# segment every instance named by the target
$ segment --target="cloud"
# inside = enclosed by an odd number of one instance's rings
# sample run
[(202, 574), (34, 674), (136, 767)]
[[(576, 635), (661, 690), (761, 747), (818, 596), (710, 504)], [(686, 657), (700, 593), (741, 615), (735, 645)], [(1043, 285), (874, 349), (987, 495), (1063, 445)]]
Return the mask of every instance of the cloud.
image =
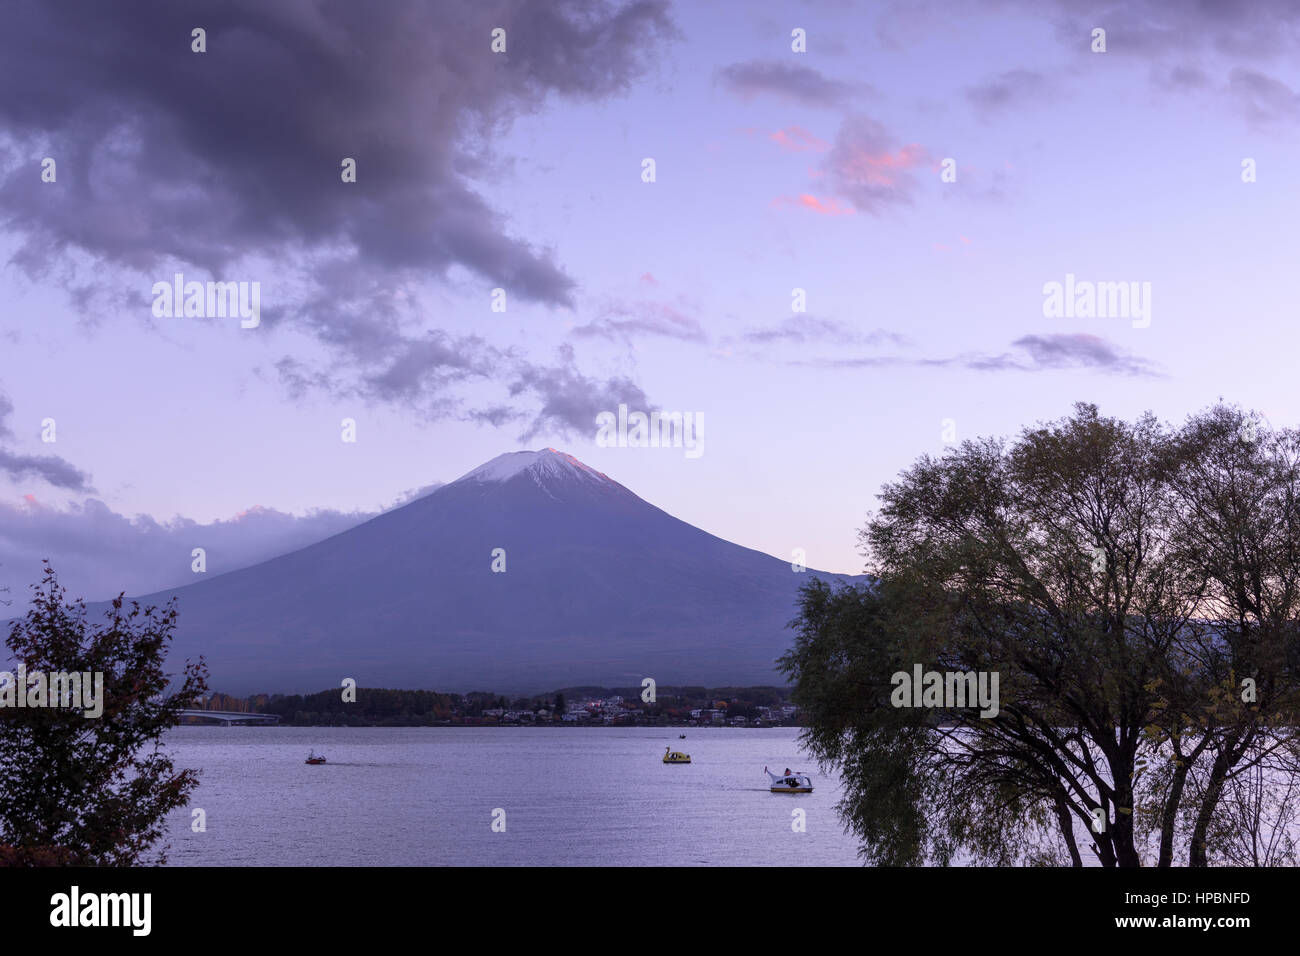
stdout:
[(842, 322), (810, 316), (792, 316), (774, 326), (750, 329), (741, 334), (742, 339), (747, 342), (757, 344), (781, 343), (794, 344), (821, 343), (852, 345), (878, 345), (887, 343), (897, 346), (908, 345), (907, 337), (880, 328), (862, 332)]
[(1280, 81), (1253, 70), (1238, 68), (1229, 73), (1228, 88), (1229, 95), (1243, 108), (1248, 119), (1262, 123), (1293, 119), (1300, 115), (1300, 95)]
[[(1235, 66), (1263, 73), (1265, 63), (1292, 63), (1300, 49), (1300, 5), (1291, 0), (1206, 0), (1182, 3), (1152, 0), (1000, 0), (993, 4), (972, 4), (961, 7), (924, 0), (884, 3), (876, 20), (877, 39), (886, 47), (900, 49), (934, 42), (936, 37), (959, 39), (971, 26), (993, 13), (1024, 23), (1042, 22), (1051, 26), (1059, 48), (1048, 52), (1054, 65), (1061, 63), (1060, 54), (1073, 57), (1077, 65), (1086, 60), (1089, 75), (1118, 61), (1147, 67), (1150, 81), (1161, 90), (1201, 91), (1207, 87), (1210, 75), (1220, 74)], [(1032, 90), (1013, 81), (1005, 88), (995, 78), (973, 94), (996, 110), (1000, 95), (1032, 94)], [(1091, 53), (1092, 31), (1099, 26), (1106, 30), (1107, 52), (1103, 55)]]
[(1049, 79), (1042, 74), (1028, 70), (1018, 69), (1004, 72), (983, 82), (966, 88), (965, 95), (972, 105), (983, 114), (988, 115), (1042, 102), (1052, 97)]
[[(0, 446), (0, 473), (7, 474), (12, 480), (23, 481), (33, 478), (57, 487), (82, 492), (91, 491), (90, 476), (62, 458), (54, 455), (33, 455), (21, 454)], [(0, 392), (0, 438), (13, 439), (15, 434), (8, 421), (14, 410), (13, 402), (4, 393)]]
[[(228, 519), (202, 523), (181, 516), (163, 522), (146, 515), (128, 516), (116, 512), (94, 497), (58, 509), (42, 505), (29, 495), (23, 504), (0, 503), (0, 586), (8, 584), (14, 594), (21, 594), (22, 585), (39, 579), (39, 559), (49, 558), (72, 595), (101, 600), (123, 591), (133, 596), (195, 582), (191, 552), (195, 547), (205, 549), (208, 574), (223, 573), (252, 565), (307, 546), (362, 523), (383, 511), (346, 513), (333, 510), (314, 510), (300, 516), (257, 505)], [(406, 492), (384, 511), (402, 506), (439, 488), (439, 483)]]
[(796, 197), (779, 197), (773, 201), (773, 206), (784, 207), (792, 206), (810, 211), (820, 215), (834, 216), (849, 215), (853, 214), (855, 210), (851, 207), (841, 205), (838, 201), (832, 198), (823, 199), (808, 193), (803, 193)]
[[(1266, 74), (1264, 65), (1275, 63), (1288, 69), (1300, 49), (1300, 6), (1292, 0), (1225, 0), (1221, 2), (1170, 3), (1165, 0), (1105, 0), (1101, 3), (1080, 5), (1076, 0), (1055, 0), (1051, 13), (1058, 41), (1081, 57), (1089, 57), (1091, 29), (1103, 25), (1107, 32), (1107, 57), (1131, 58), (1150, 66), (1149, 79), (1161, 91), (1204, 93), (1211, 85), (1211, 76), (1226, 76), (1225, 92), (1244, 107), (1246, 117), (1255, 123), (1294, 118), (1297, 108), (1288, 85)], [(1041, 14), (1045, 6), (1038, 0), (1019, 0), (1022, 8)]]
[[(103, 259), (150, 269), (169, 254), (200, 267), (217, 270), (247, 250), (274, 251), (290, 243), (320, 250), (346, 244), (352, 257), (373, 267), (440, 271), (457, 264), (539, 302), (568, 305), (573, 282), (533, 247), (506, 234), (504, 220), (472, 188), (470, 175), (485, 171), (482, 135), (521, 112), (537, 111), (551, 92), (590, 100), (626, 89), (673, 30), (664, 4), (642, 1), (629, 4), (500, 2), (467, 5), (453, 17), (418, 0), (391, 0), (379, 15), (356, 4), (267, 4), (245, 0), (200, 9), (126, 0), (110, 8), (97, 3), (24, 4), (8, 11), (0, 52), (0, 75), (11, 94), (0, 100), (0, 120), (19, 141), (45, 141), (63, 169), (56, 188), (32, 188), (29, 164), (9, 175), (0, 196), (7, 223), (28, 236), (29, 255), (75, 245)], [(487, 39), (494, 25), (515, 33), (508, 56), (491, 55)], [(199, 21), (207, 25), (207, 53), (190, 52), (190, 29)], [(358, 182), (347, 187), (339, 181), (344, 156), (358, 160)], [(52, 44), (58, 46), (57, 64), (47, 57)]]
[(441, 330), (427, 331), (422, 337), (404, 339), (398, 349), (388, 356), (380, 368), (367, 376), (365, 392), (385, 400), (422, 405), (429, 410), (429, 403), (439, 401), (450, 386), (471, 380), (491, 378), (506, 353), (490, 346), (478, 336), (453, 336)]
[(634, 336), (645, 335), (668, 338), (681, 341), (703, 343), (709, 338), (698, 320), (672, 305), (648, 302), (639, 302), (632, 304), (619, 303), (608, 308), (605, 314), (592, 322), (574, 329), (572, 334), (579, 337), (595, 337), (628, 341)]
[(775, 60), (754, 60), (730, 65), (721, 69), (719, 75), (725, 86), (747, 100), (759, 95), (770, 94), (809, 106), (832, 107), (842, 104), (854, 90), (853, 86), (831, 79), (814, 69)]
[[(1128, 355), (1106, 340), (1096, 335), (1081, 333), (1059, 333), (1046, 335), (1025, 335), (1011, 344), (1027, 353), (1030, 362), (1013, 362), (1005, 367), (1036, 371), (1049, 369), (1092, 368), (1115, 374), (1144, 376), (1153, 374), (1151, 364), (1145, 360)], [(969, 368), (984, 367), (978, 362), (967, 362)], [(990, 368), (1001, 368), (995, 359)]]
[[(1279, 57), (1295, 49), (1300, 23), (1300, 8), (1291, 0), (1225, 0), (1221, 2), (1169, 3), (1164, 0), (1103, 0), (1099, 3), (1081, 4), (1076, 0), (1054, 0), (1057, 38), (1087, 53), (1092, 28), (1103, 25), (1107, 32), (1107, 55), (1140, 54), (1144, 59), (1167, 54), (1183, 57), (1201, 50), (1255, 62)], [(1041, 0), (1021, 0), (1022, 7), (1040, 13), (1045, 9)]]
[[(415, 401), (426, 412), (458, 409), (454, 386), (481, 376), (499, 356), (479, 343), (425, 328), (419, 293), (454, 268), (519, 300), (571, 309), (577, 286), (549, 246), (514, 234), (508, 216), (485, 199), (485, 188), (505, 167), (493, 144), (517, 116), (539, 112), (557, 97), (590, 102), (622, 93), (657, 63), (665, 46), (679, 35), (665, 0), (562, 0), (556, 3), (496, 0), (458, 5), (453, 13), (423, 0), (386, 0), (379, 9), (351, 3), (266, 3), (254, 0), (179, 5), (125, 0), (118, 3), (14, 4), (0, 36), (0, 129), (0, 226), (21, 240), (13, 261), (34, 276), (54, 277), (53, 263), (73, 262), (116, 271), (99, 286), (141, 286), (182, 266), (189, 272), (246, 281), (274, 275), (283, 294), (263, 310), (264, 326), (293, 325), (317, 337), (332, 357), (323, 367), (296, 355), (277, 366), (287, 385), (305, 390), (341, 377), (345, 388), (385, 401)], [(40, 183), (31, 157), (56, 158), (58, 182)], [(507, 54), (492, 54), (488, 39), (498, 25), (507, 31)], [(190, 51), (193, 26), (206, 28), (207, 53)], [(343, 157), (357, 160), (357, 182), (340, 181)], [(72, 297), (84, 301), (85, 287), (57, 273)]]
[(540, 402), (540, 408), (518, 440), (526, 443), (541, 433), (595, 435), (597, 415), (604, 411), (614, 411), (621, 402), (645, 411), (655, 410), (644, 392), (627, 377), (616, 376), (603, 380), (582, 375), (575, 366), (573, 348), (566, 345), (559, 349), (559, 363), (551, 366), (527, 365), (520, 368), (510, 390), (512, 395), (531, 394)]
[(776, 143), (781, 149), (790, 152), (804, 152), (808, 151), (823, 152), (830, 148), (829, 144), (802, 127), (798, 126), (791, 126), (770, 134), (769, 139)]
[(46, 455), (22, 455), (0, 447), (0, 470), (16, 480), (34, 478), (48, 483), (56, 487), (77, 491), (90, 491), (90, 476), (58, 456)]
[(930, 163), (928, 151), (918, 144), (899, 145), (879, 122), (858, 114), (847, 119), (839, 131), (836, 141), (823, 166), (836, 193), (852, 202), (857, 209), (871, 213), (881, 213), (887, 206), (911, 203), (916, 184), (913, 171)]
[(1165, 90), (1183, 92), (1200, 91), (1209, 86), (1210, 80), (1204, 71), (1193, 65), (1180, 64), (1170, 67), (1155, 67), (1151, 73), (1151, 80), (1157, 86)]
[(1056, 333), (1047, 335), (1025, 335), (1010, 343), (1020, 353), (1006, 352), (997, 354), (969, 353), (950, 357), (928, 358), (914, 358), (902, 356), (869, 356), (828, 359), (794, 360), (786, 364), (819, 368), (954, 367), (986, 372), (1037, 372), (1049, 370), (1092, 369), (1110, 374), (1149, 377), (1159, 374), (1149, 361), (1130, 355), (1101, 337), (1085, 333)]

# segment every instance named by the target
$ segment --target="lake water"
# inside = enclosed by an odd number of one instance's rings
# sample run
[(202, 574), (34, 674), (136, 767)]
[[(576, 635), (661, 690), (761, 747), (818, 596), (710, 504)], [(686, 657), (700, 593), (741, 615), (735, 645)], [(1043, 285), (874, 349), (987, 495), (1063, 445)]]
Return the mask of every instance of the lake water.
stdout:
[[(169, 863), (176, 865), (618, 865), (858, 865), (855, 841), (844, 831), (834, 809), (841, 796), (839, 780), (822, 775), (797, 744), (797, 729), (686, 728), (684, 741), (678, 728), (352, 728), (181, 727), (165, 738), (178, 766), (201, 770), (200, 785), (187, 808), (170, 816)], [(813, 774), (813, 794), (784, 795), (768, 793), (764, 765), (781, 772), (786, 766)], [(691, 765), (663, 765), (660, 758), (667, 747), (691, 754)], [(310, 767), (303, 762), (312, 747), (328, 756), (328, 764)], [(205, 810), (206, 832), (191, 832), (192, 809)], [(506, 832), (492, 832), (493, 813), (504, 809)], [(805, 811), (806, 832), (793, 831), (794, 809)]]

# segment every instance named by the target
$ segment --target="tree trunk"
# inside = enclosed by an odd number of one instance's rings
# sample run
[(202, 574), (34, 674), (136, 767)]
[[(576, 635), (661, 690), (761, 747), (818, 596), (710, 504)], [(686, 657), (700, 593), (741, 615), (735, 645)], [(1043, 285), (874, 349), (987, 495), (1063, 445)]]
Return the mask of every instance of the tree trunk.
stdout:
[(1133, 825), (1133, 797), (1131, 792), (1118, 791), (1115, 795), (1115, 817), (1112, 840), (1114, 845), (1117, 865), (1121, 867), (1133, 868), (1142, 866), (1140, 856), (1134, 844)]
[(1220, 748), (1210, 772), (1207, 788), (1198, 811), (1189, 849), (1189, 867), (1208, 867), (1207, 835), (1209, 826), (1222, 793), (1227, 774), (1231, 765), (1231, 751), (1237, 738), (1233, 737)]
[(1161, 815), (1161, 833), (1159, 855), (1157, 867), (1172, 867), (1174, 841), (1176, 820), (1191, 761), (1183, 760), (1180, 766), (1176, 767)]
[(1058, 793), (1055, 797), (1055, 806), (1059, 824), (1074, 867), (1082, 867), (1082, 861), (1073, 830), (1073, 816), (1063, 795)]

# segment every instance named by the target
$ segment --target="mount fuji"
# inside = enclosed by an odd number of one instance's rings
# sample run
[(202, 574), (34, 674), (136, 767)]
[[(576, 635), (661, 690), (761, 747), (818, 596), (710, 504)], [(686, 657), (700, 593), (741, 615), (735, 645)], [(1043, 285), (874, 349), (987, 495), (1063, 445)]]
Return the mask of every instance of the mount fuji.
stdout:
[(565, 686), (638, 684), (647, 675), (661, 684), (743, 685), (784, 683), (773, 662), (790, 646), (797, 588), (813, 573), (828, 579), (848, 579), (816, 572), (796, 573), (788, 562), (730, 543), (676, 519), (575, 458), (550, 449), (503, 454), (431, 494), (308, 547), (259, 564), (138, 600), (159, 605), (175, 595), (181, 615), (169, 663), (203, 654), (210, 668), (210, 687), (227, 693), (302, 692), (337, 687), (348, 676), (362, 686), (536, 693)]

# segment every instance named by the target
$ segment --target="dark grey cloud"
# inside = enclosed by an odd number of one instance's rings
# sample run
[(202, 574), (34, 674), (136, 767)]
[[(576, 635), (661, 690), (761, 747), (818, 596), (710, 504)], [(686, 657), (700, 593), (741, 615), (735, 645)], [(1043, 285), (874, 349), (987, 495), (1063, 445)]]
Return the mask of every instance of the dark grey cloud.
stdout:
[(948, 357), (867, 356), (793, 360), (788, 365), (845, 369), (903, 367), (951, 367), (993, 372), (1033, 372), (1070, 369), (1091, 369), (1110, 374), (1153, 377), (1159, 374), (1151, 362), (1128, 353), (1101, 337), (1085, 333), (1056, 333), (1023, 336), (1010, 343), (1014, 350), (996, 354), (969, 353)]
[(1280, 57), (1295, 49), (1300, 38), (1300, 7), (1291, 0), (1198, 0), (1182, 3), (1170, 3), (1165, 0), (1059, 0), (1047, 5), (1040, 0), (1020, 0), (1024, 9), (1046, 14), (1055, 20), (1058, 39), (1088, 53), (1092, 28), (1101, 27), (1107, 30), (1107, 55), (1139, 55), (1146, 58), (1171, 54), (1182, 57), (1200, 51), (1256, 62)]
[(568, 345), (559, 349), (559, 361), (553, 366), (525, 365), (520, 368), (511, 389), (511, 395), (532, 394), (541, 406), (518, 439), (525, 444), (540, 434), (551, 432), (563, 435), (594, 435), (596, 431), (596, 416), (605, 411), (615, 411), (621, 402), (644, 412), (654, 410), (658, 407), (651, 404), (644, 391), (628, 378), (619, 375), (604, 379), (585, 376), (576, 368), (573, 349)]
[(1107, 58), (1132, 58), (1149, 65), (1150, 81), (1162, 91), (1203, 95), (1209, 92), (1224, 93), (1255, 123), (1295, 117), (1295, 95), (1284, 82), (1269, 74), (1269, 64), (1288, 69), (1300, 49), (1300, 5), (1292, 0), (1203, 0), (1176, 4), (1161, 0), (1107, 0), (1100, 2), (1057, 0), (1047, 7), (1039, 0), (1019, 0), (1022, 8), (1053, 18), (1058, 41), (1081, 57), (1090, 57), (1091, 31), (1098, 26), (1106, 30)]
[[(342, 380), (331, 370), (316, 369), (288, 356), (277, 364), (274, 372), (289, 394), (296, 397), (319, 391), (340, 399), (369, 401), (380, 395), (405, 403), (429, 420), (452, 418), (495, 427), (524, 422), (525, 430), (518, 440), (526, 443), (540, 434), (584, 435), (594, 428), (594, 415), (623, 401), (636, 403), (641, 407), (652, 408), (643, 390), (623, 374), (607, 377), (584, 374), (578, 367), (572, 346), (561, 346), (555, 363), (536, 362), (514, 350), (497, 348), (474, 336), (452, 337), (433, 331), (424, 339), (407, 342), (405, 351), (364, 384)], [(508, 401), (480, 400), (470, 405), (447, 389), (449, 383), (472, 384), (501, 389)]]
[(487, 379), (493, 376), (506, 353), (490, 346), (478, 336), (452, 336), (440, 330), (430, 330), (421, 337), (404, 340), (400, 349), (388, 357), (380, 369), (367, 377), (366, 393), (385, 400), (425, 405), (446, 395), (449, 386), (475, 379)]
[(760, 95), (776, 95), (808, 106), (829, 107), (841, 105), (855, 90), (854, 86), (827, 77), (815, 69), (779, 60), (754, 60), (725, 67), (719, 71), (719, 78), (728, 89), (747, 99)]
[[(62, 458), (54, 455), (36, 455), (22, 454), (0, 446), (0, 472), (17, 481), (36, 479), (57, 487), (82, 492), (91, 490), (91, 477)], [(16, 436), (8, 421), (14, 410), (12, 402), (5, 393), (0, 392), (0, 438), (12, 439)]]
[(106, 598), (122, 591), (138, 595), (195, 582), (191, 553), (194, 548), (205, 549), (208, 575), (244, 568), (312, 544), (438, 489), (439, 483), (406, 492), (385, 510), (346, 512), (324, 509), (296, 515), (257, 505), (230, 519), (201, 523), (181, 516), (164, 522), (145, 515), (127, 516), (116, 512), (94, 497), (57, 508), (34, 502), (16, 505), (0, 502), (0, 587), (7, 583), (14, 594), (22, 595), (22, 586), (39, 579), (39, 558), (49, 558), (72, 594), (92, 600)]
[(90, 476), (60, 457), (51, 455), (27, 455), (0, 448), (0, 471), (7, 474), (14, 480), (38, 479), (56, 487), (77, 491), (90, 491)]
[(967, 367), (978, 369), (1035, 371), (1076, 368), (1091, 368), (1114, 374), (1145, 376), (1155, 374), (1149, 361), (1128, 354), (1099, 336), (1082, 333), (1058, 333), (1046, 335), (1026, 335), (1014, 341), (1011, 345), (1022, 350), (1026, 358), (1008, 355), (966, 361)]
[[(1300, 51), (1300, 5), (1293, 0), (1191, 0), (1182, 3), (1165, 0), (995, 0), (989, 3), (964, 5), (959, 11), (953, 4), (914, 0), (884, 3), (876, 18), (877, 37), (887, 48), (904, 49), (965, 28), (968, 22), (990, 14), (1005, 15), (1027, 22), (1038, 21), (1051, 27), (1057, 44), (1048, 61), (1030, 51), (1033, 61), (1026, 63), (1026, 74), (1045, 69), (1056, 78), (1061, 54), (1071, 59), (1075, 80), (1125, 62), (1146, 69), (1151, 84), (1164, 92), (1220, 94), (1229, 85), (1228, 72), (1237, 67), (1268, 77), (1272, 63), (1287, 69)], [(995, 80), (974, 91), (975, 100), (994, 110), (1000, 102), (1010, 108), (1017, 93), (1033, 96), (1032, 83), (1004, 85)], [(1092, 53), (1092, 30), (1105, 29), (1107, 49), (1104, 54)], [(1247, 113), (1252, 120), (1262, 118), (1247, 99)]]
[[(11, 173), (0, 190), (4, 222), (29, 238), (22, 260), (43, 261), (66, 246), (146, 269), (168, 256), (215, 270), (248, 251), (276, 251), (289, 242), (317, 250), (347, 244), (357, 260), (375, 267), (439, 272), (458, 264), (525, 297), (559, 305), (570, 304), (573, 281), (536, 248), (507, 234), (504, 220), (476, 191), (465, 171), (476, 172), (486, 137), (518, 113), (538, 110), (550, 92), (590, 100), (623, 90), (674, 31), (664, 3), (643, 0), (619, 6), (593, 0), (538, 5), (518, 0), (447, 4), (392, 0), (377, 8), (359, 4), (267, 4), (254, 0), (182, 5), (129, 0), (110, 5), (70, 0), (64, 3), (18, 2), (7, 5), (0, 42), (0, 121), (11, 136), (60, 162), (58, 187), (40, 184), (29, 161)], [(358, 160), (358, 183), (340, 183), (340, 160), (346, 156)], [(190, 30), (197, 24), (207, 29), (207, 53), (190, 52)], [(505, 27), (509, 53), (491, 54), (490, 31)]]
[[(664, 46), (678, 35), (665, 0), (560, 0), (554, 3), (507, 0), (264, 3), (260, 0), (185, 3), (13, 0), (0, 19), (0, 150), (0, 227), (22, 240), (13, 261), (34, 276), (63, 281), (74, 301), (87, 301), (87, 288), (52, 272), (53, 264), (71, 258), (119, 268), (124, 287), (179, 265), (225, 279), (256, 281), (291, 273), (306, 281), (266, 306), (264, 326), (291, 324), (313, 334), (333, 356), (324, 366), (296, 354), (276, 366), (283, 381), (300, 393), (342, 379), (347, 390), (381, 401), (414, 401), (426, 412), (456, 410), (455, 385), (484, 375), (493, 351), (425, 325), (414, 292), (456, 267), (517, 300), (572, 308), (577, 285), (546, 242), (516, 236), (506, 215), (485, 196), (506, 162), (492, 145), (517, 116), (541, 111), (556, 96), (592, 101), (621, 93), (655, 64)], [(45, 155), (57, 160), (58, 183), (40, 183), (38, 160)], [(207, 53), (192, 53), (190, 32), (197, 25), (207, 30)], [(340, 182), (343, 157), (357, 160), (357, 183)], [(491, 31), (507, 30), (507, 53), (490, 52)]]

